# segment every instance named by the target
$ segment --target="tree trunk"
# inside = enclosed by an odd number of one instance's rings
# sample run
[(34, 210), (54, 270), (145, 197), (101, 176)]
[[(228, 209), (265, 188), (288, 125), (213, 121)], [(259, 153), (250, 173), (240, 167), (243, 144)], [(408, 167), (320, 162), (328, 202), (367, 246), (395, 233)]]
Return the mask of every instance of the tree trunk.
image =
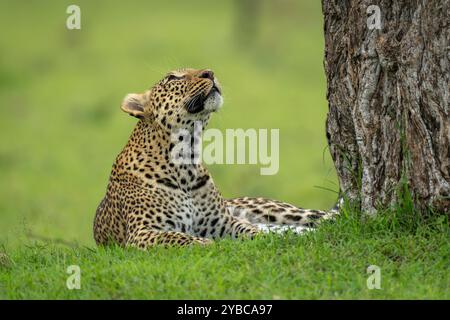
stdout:
[[(422, 209), (431, 207), (440, 212), (449, 212), (450, 202), (450, 185), (449, 172), (450, 160), (449, 143), (450, 137), (449, 96), (449, 37), (450, 0), (321, 0), (324, 17), (325, 51), (324, 65), (327, 78), (327, 96), (329, 107), (326, 128), (330, 151), (338, 174), (341, 191), (351, 200), (357, 200), (364, 212), (373, 214), (379, 206), (386, 207), (396, 202), (396, 191), (400, 181), (406, 180), (416, 205)], [(380, 9), (380, 25), (375, 24), (377, 13), (372, 4)]]

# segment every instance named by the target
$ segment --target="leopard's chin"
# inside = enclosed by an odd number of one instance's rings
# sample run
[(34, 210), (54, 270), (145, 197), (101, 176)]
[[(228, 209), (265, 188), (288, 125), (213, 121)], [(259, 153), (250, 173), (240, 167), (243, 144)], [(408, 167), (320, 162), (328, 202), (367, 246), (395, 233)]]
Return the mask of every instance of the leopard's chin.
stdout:
[(213, 112), (217, 111), (222, 107), (223, 103), (223, 98), (219, 91), (214, 87), (211, 91), (206, 98), (204, 102), (204, 110), (211, 112)]

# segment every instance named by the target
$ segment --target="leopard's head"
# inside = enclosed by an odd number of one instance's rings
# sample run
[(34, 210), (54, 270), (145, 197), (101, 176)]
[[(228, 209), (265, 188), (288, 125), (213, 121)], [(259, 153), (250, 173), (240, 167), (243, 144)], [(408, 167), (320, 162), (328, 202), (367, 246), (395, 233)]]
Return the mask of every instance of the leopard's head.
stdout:
[(144, 121), (155, 122), (162, 128), (168, 130), (192, 127), (196, 121), (200, 121), (205, 125), (209, 119), (211, 113), (218, 110), (221, 106), (223, 102), (220, 85), (211, 70), (207, 69), (195, 70), (197, 69), (181, 69), (170, 72), (161, 80), (151, 88), (145, 92), (140, 94), (128, 94), (125, 98), (121, 106), (122, 110), (133, 116), (143, 120)]

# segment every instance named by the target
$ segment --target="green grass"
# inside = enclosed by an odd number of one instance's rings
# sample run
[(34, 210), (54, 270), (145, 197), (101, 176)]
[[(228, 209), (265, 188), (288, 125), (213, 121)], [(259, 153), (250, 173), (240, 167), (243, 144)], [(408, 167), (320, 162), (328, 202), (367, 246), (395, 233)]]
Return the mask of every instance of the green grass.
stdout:
[[(385, 213), (378, 218), (362, 223), (359, 215), (348, 213), (344, 210), (342, 217), (335, 222), (325, 223), (316, 231), (302, 236), (292, 235), (266, 235), (252, 241), (239, 241), (223, 240), (206, 247), (170, 248), (157, 247), (145, 252), (136, 250), (113, 247), (101, 248), (76, 247), (72, 248), (48, 244), (37, 244), (6, 252), (9, 257), (0, 268), (0, 298), (15, 299), (188, 299), (349, 299), (450, 299), (450, 256), (449, 229), (447, 221), (438, 218), (421, 224), (400, 224), (393, 212)], [(68, 265), (79, 265), (81, 269), (81, 290), (70, 290), (66, 289), (67, 269)], [(370, 265), (379, 266), (381, 273), (381, 289), (368, 290), (366, 282), (369, 275), (366, 268)]]

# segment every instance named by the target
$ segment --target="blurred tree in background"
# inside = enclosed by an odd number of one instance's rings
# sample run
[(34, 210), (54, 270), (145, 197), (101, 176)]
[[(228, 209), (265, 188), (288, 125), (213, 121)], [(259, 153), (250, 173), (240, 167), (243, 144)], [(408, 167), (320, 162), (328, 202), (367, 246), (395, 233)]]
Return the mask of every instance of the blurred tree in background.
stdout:
[(258, 34), (258, 23), (261, 12), (261, 8), (262, 2), (258, 0), (235, 0), (235, 31), (235, 36), (237, 44), (241, 47), (245, 48), (253, 45), (256, 38)]

